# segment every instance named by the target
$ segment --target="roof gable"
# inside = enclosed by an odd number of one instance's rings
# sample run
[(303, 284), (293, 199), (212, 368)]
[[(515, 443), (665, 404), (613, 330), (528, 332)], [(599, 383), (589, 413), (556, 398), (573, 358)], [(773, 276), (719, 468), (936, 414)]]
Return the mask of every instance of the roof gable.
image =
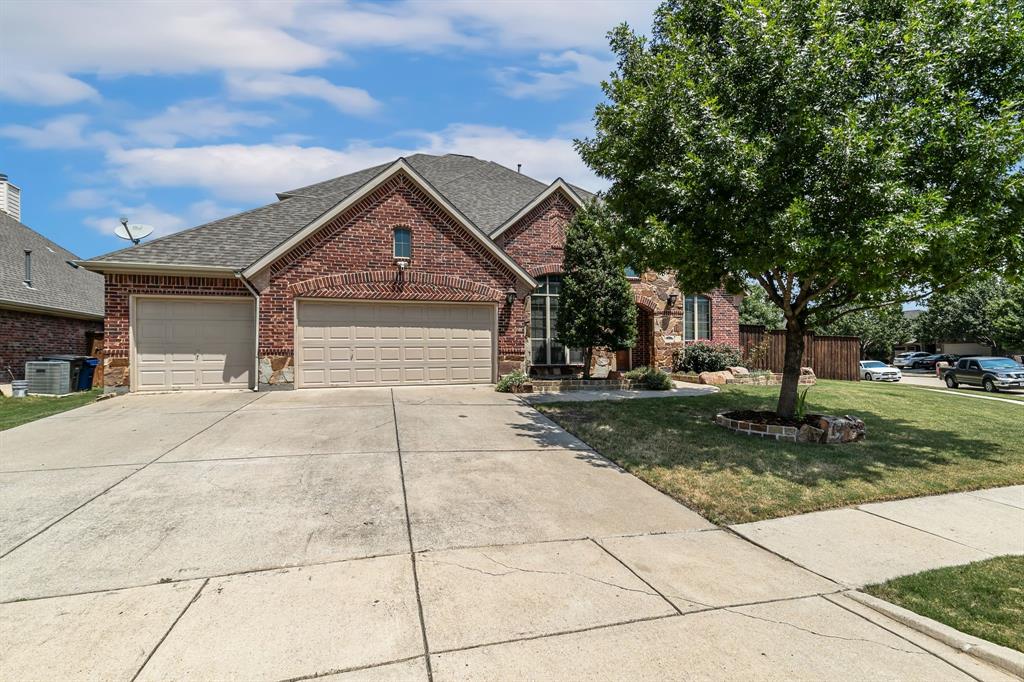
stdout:
[(379, 187), (397, 174), (403, 174), (429, 196), (431, 200), (446, 212), (489, 252), (505, 265), (518, 277), (533, 287), (537, 283), (530, 275), (420, 174), (402, 157), (395, 162), (305, 226), (269, 251), (242, 272), (248, 279), (269, 267)]
[(542, 192), (533, 198), (519, 210), (500, 225), (490, 234), (491, 239), (496, 239), (510, 228), (521, 220), (550, 196), (557, 192), (561, 192), (578, 207), (582, 207), (584, 203), (583, 199), (578, 195), (572, 186), (565, 182), (562, 178), (558, 178)]

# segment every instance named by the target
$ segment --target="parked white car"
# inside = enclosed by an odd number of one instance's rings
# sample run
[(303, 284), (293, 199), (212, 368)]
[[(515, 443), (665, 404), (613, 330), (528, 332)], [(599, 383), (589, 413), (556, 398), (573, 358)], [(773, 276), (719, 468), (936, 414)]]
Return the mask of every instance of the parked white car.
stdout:
[(901, 371), (897, 368), (878, 361), (869, 360), (859, 362), (860, 370), (863, 380), (868, 381), (891, 381), (896, 382), (902, 379)]
[(914, 360), (930, 356), (931, 354), (927, 352), (920, 351), (916, 352), (907, 352), (896, 355), (893, 362), (893, 365), (898, 368), (905, 368), (912, 364)]

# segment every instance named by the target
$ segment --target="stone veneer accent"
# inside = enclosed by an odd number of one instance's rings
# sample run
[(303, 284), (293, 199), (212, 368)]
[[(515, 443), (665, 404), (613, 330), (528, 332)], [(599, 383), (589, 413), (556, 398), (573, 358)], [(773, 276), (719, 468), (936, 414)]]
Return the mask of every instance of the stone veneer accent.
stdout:
[(759, 424), (728, 418), (724, 413), (720, 413), (715, 416), (715, 421), (718, 425), (742, 434), (790, 442), (796, 442), (799, 431), (798, 427)]

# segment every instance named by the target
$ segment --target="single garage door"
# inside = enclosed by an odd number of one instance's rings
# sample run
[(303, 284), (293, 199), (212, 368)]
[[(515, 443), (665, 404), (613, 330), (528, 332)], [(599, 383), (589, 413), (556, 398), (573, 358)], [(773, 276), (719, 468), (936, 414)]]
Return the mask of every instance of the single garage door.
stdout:
[(493, 305), (400, 303), (353, 303), (300, 301), (298, 309), (297, 350), (298, 387), (312, 387), (376, 385), (487, 383), (493, 381), (495, 310)]
[(255, 356), (254, 347), (254, 304), (252, 300), (233, 300), (137, 298), (135, 302), (133, 323), (135, 390), (154, 390), (244, 388), (250, 387)]

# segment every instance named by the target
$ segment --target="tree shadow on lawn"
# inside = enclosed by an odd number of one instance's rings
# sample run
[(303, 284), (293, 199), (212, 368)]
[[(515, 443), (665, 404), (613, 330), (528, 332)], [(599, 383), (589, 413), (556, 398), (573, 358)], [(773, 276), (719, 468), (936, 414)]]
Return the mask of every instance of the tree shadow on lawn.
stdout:
[[(867, 426), (867, 440), (860, 443), (833, 445), (776, 442), (732, 432), (712, 423), (713, 416), (724, 409), (764, 409), (755, 395), (741, 404), (697, 403), (690, 398), (658, 400), (658, 405), (619, 404), (566, 404), (546, 406), (553, 420), (626, 469), (679, 468), (701, 473), (746, 471), (756, 476), (773, 476), (804, 487), (857, 481), (875, 486), (915, 472), (931, 471), (933, 476), (942, 474), (935, 470), (969, 462), (981, 484), (986, 484), (983, 468), (986, 463), (998, 468), (1012, 465), (1016, 457), (1004, 449), (1012, 446), (999, 439), (1000, 428), (992, 426), (993, 440), (969, 436), (950, 428), (923, 427), (909, 420), (859, 408), (855, 411)], [(1005, 429), (1002, 438), (1013, 438)], [(1024, 466), (1024, 451), (1018, 458)]]

